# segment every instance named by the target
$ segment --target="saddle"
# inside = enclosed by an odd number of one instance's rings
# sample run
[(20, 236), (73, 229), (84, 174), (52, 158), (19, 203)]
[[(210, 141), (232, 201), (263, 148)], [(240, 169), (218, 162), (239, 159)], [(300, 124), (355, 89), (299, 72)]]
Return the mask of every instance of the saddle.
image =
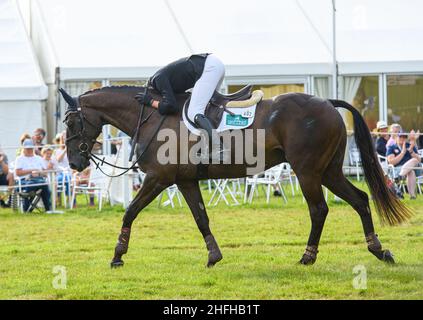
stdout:
[[(217, 128), (221, 122), (225, 112), (233, 116), (238, 116), (232, 111), (238, 109), (245, 109), (246, 111), (259, 102), (263, 97), (263, 92), (259, 90), (252, 91), (253, 85), (247, 85), (235, 93), (229, 94), (222, 94), (216, 91), (214, 93), (205, 110), (205, 114), (210, 120), (215, 128)], [(198, 126), (188, 118), (188, 108), (191, 96), (189, 92), (182, 109), (182, 118), (194, 128)], [(149, 83), (146, 87), (140, 88), (140, 91), (144, 90), (148, 90), (156, 100), (161, 100), (161, 95)]]
[[(231, 114), (233, 113), (226, 108), (230, 106), (230, 102), (240, 101), (248, 101), (252, 96), (252, 85), (248, 85), (236, 92), (231, 94), (222, 94), (216, 91), (214, 93), (207, 106), (205, 110), (205, 116), (209, 118), (215, 128), (219, 126), (225, 111)], [(189, 96), (184, 105), (183, 111), (185, 114), (185, 119), (193, 126), (197, 129), (197, 125), (190, 120), (188, 116), (188, 108), (191, 96)]]

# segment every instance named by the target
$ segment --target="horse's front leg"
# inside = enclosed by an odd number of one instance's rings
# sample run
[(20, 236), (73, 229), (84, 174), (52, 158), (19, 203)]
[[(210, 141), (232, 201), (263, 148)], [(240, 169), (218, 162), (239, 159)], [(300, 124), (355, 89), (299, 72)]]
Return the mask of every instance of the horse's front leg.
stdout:
[(120, 235), (119, 235), (117, 244), (116, 244), (114, 257), (111, 262), (111, 268), (116, 267), (123, 266), (124, 263), (122, 259), (122, 255), (127, 253), (128, 249), (131, 230), (132, 223), (136, 218), (141, 210), (153, 201), (165, 188), (169, 186), (168, 184), (159, 183), (161, 182), (155, 177), (147, 175), (145, 179), (142, 187), (136, 196), (132, 201), (126, 211), (123, 219), (123, 223)]
[(209, 253), (208, 258), (207, 267), (212, 267), (223, 258), (218, 245), (216, 241), (213, 236), (209, 227), (209, 221), (204, 204), (199, 186), (198, 181), (185, 181), (182, 183), (178, 184), (178, 188), (182, 193), (186, 201), (190, 208), (199, 229), (202, 234), (206, 244)]

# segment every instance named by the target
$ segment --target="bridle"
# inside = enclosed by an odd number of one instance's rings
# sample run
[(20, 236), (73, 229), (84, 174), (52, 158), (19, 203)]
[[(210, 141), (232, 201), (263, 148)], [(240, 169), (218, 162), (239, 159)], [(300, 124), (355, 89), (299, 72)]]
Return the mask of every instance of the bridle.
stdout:
[[(166, 117), (162, 116), (158, 126), (153, 135), (137, 158), (129, 168), (118, 166), (109, 162), (105, 161), (105, 157), (101, 158), (91, 152), (86, 138), (84, 121), (94, 128), (98, 128), (94, 124), (87, 119), (83, 113), (79, 100), (81, 96), (75, 97), (76, 107), (66, 111), (65, 116), (64, 123), (66, 123), (68, 118), (71, 114), (77, 114), (79, 118), (81, 128), (78, 133), (66, 138), (65, 142), (67, 143), (73, 139), (80, 138), (81, 142), (78, 146), (79, 154), (89, 160), (93, 161), (97, 169), (107, 176), (112, 178), (121, 176), (134, 169), (140, 169), (137, 165), (138, 162), (142, 157), (151, 143), (154, 137), (158, 132)], [(131, 159), (137, 142), (140, 128), (142, 124), (146, 123), (151, 116), (155, 112), (155, 108), (143, 121), (142, 119), (145, 105), (141, 105), (141, 109), (137, 126), (134, 134), (132, 148), (131, 147), (130, 159)], [(123, 172), (117, 175), (110, 175), (106, 173), (99, 167), (105, 164), (115, 168), (124, 170)], [(88, 141), (93, 144), (97, 143), (101, 145), (102, 143), (95, 139), (92, 139)]]
[[(82, 111), (81, 107), (79, 104), (79, 96), (76, 100), (77, 102), (77, 106), (76, 110), (70, 110), (66, 112), (64, 122), (65, 124), (68, 118), (72, 114), (77, 114), (79, 118), (81, 128), (79, 132), (71, 136), (66, 138), (65, 142), (67, 143), (72, 140), (76, 138), (80, 138), (81, 142), (78, 147), (80, 155), (89, 158), (91, 154), (89, 150), (89, 145), (86, 138), (84, 121), (96, 129), (96, 126), (89, 121), (85, 116)], [(103, 144), (95, 139), (92, 139), (88, 142), (94, 143)]]

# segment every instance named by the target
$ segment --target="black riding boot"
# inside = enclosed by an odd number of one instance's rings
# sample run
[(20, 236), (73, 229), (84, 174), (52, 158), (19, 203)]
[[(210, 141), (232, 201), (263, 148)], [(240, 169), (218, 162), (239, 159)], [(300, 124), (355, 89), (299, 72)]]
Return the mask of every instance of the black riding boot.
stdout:
[(220, 153), (221, 151), (220, 139), (217, 134), (212, 124), (208, 118), (205, 115), (201, 114), (197, 114), (194, 118), (194, 122), (199, 128), (203, 129), (207, 132), (209, 140), (209, 154), (211, 159), (215, 158), (220, 159), (221, 157)]

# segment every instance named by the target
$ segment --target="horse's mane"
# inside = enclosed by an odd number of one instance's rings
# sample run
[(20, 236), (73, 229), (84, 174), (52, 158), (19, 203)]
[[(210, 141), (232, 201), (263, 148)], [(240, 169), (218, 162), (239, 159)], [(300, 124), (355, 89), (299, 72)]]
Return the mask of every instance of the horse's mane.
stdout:
[[(122, 93), (133, 94), (141, 91), (144, 90), (145, 86), (127, 85), (116, 85), (112, 86), (108, 86), (92, 89), (88, 91), (87, 91), (80, 96), (82, 96), (93, 93), (100, 92), (118, 92)], [(160, 95), (159, 92), (158, 92), (153, 89), (149, 89), (149, 92), (153, 94), (153, 96), (156, 95)], [(180, 96), (185, 98), (189, 94), (185, 93), (178, 93), (180, 94), (175, 94), (175, 96)]]
[(83, 93), (82, 95), (90, 94), (91, 93), (95, 93), (101, 91), (121, 91), (119, 90), (126, 91), (136, 91), (134, 90), (140, 91), (145, 86), (126, 85), (116, 85), (112, 86), (108, 86), (96, 88), (90, 90)]

